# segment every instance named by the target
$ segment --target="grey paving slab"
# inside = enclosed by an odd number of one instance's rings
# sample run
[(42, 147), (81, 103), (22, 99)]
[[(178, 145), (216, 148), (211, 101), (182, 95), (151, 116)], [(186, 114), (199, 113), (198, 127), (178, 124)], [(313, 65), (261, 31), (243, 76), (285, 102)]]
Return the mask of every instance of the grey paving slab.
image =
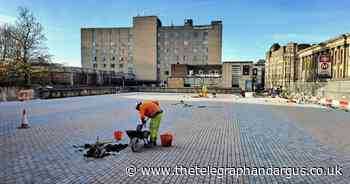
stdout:
[[(17, 102), (0, 103), (0, 183), (350, 183), (350, 160), (347, 155), (338, 151), (331, 145), (322, 143), (313, 135), (297, 123), (295, 118), (286, 118), (289, 107), (284, 107), (276, 111), (275, 107), (263, 105), (229, 103), (225, 102), (188, 102), (195, 106), (185, 108), (170, 101), (160, 101), (165, 114), (159, 132), (171, 131), (175, 136), (174, 146), (170, 147), (157, 147), (153, 149), (145, 149), (140, 153), (134, 153), (128, 148), (116, 155), (98, 159), (84, 159), (81, 153), (72, 146), (95, 141), (97, 135), (102, 139), (111, 139), (114, 130), (134, 129), (138, 117), (134, 109), (136, 100), (128, 99), (112, 95), (47, 100), (35, 100), (27, 103), (31, 128), (23, 130), (16, 129), (20, 120), (19, 114), (21, 105)], [(144, 176), (140, 171), (133, 176), (127, 176), (125, 169), (132, 165), (138, 168), (145, 167), (173, 167), (177, 166), (190, 167), (198, 166), (207, 167), (238, 167), (242, 166), (253, 167), (332, 167), (337, 165), (343, 168), (343, 176), (293, 176), (289, 178), (285, 176), (213, 176), (165, 175), (159, 176)], [(321, 110), (315, 109), (311, 111), (300, 110), (300, 114), (307, 116), (313, 116), (313, 111), (319, 115)], [(342, 118), (350, 122), (349, 116), (345, 114)], [(196, 108), (200, 105), (210, 106), (207, 108)], [(340, 116), (335, 112), (326, 115)], [(128, 142), (126, 137), (121, 141)]]

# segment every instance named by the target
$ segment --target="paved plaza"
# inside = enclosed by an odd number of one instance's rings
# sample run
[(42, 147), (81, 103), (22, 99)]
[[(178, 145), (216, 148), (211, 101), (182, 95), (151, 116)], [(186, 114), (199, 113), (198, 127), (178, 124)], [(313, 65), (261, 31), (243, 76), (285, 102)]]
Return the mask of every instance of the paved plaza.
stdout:
[[(316, 106), (289, 105), (277, 100), (265, 99), (241, 99), (228, 95), (220, 95), (216, 98), (200, 99), (193, 98), (187, 94), (164, 94), (124, 93), (126, 94), (67, 98), (47, 100), (34, 100), (22, 104), (18, 102), (12, 102), (0, 103), (0, 183), (136, 183), (291, 183), (342, 183), (346, 184), (350, 183), (350, 113)], [(75, 150), (72, 146), (95, 142), (97, 135), (103, 140), (109, 140), (113, 138), (113, 131), (135, 129), (138, 117), (134, 107), (136, 102), (141, 99), (152, 99), (159, 100), (164, 113), (160, 128), (160, 133), (169, 132), (174, 133), (175, 139), (172, 147), (158, 147), (150, 149), (145, 149), (140, 153), (133, 153), (129, 147), (114, 155), (108, 156), (102, 159), (87, 159), (83, 157), (83, 153)], [(174, 168), (178, 166), (185, 167), (209, 167), (219, 168), (236, 167), (290, 167), (301, 168), (324, 167), (341, 167), (343, 175), (313, 176), (261, 175), (257, 176), (251, 175), (232, 176), (175, 174), (146, 176), (139, 170), (144, 167), (165, 167)], [(30, 129), (16, 129), (20, 121), (20, 112), (22, 105), (28, 109)], [(131, 167), (138, 168), (130, 177), (125, 171)], [(180, 99), (193, 106), (185, 107), (181, 104), (175, 105)], [(128, 143), (128, 139), (125, 135), (122, 142)]]

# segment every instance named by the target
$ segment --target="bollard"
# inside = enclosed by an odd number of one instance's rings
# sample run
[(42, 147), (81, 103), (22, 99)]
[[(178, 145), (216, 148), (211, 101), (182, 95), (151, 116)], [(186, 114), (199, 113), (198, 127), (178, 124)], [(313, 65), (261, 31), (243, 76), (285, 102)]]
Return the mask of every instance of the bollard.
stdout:
[(27, 116), (27, 113), (25, 109), (23, 109), (22, 114), (21, 121), (21, 125), (17, 128), (22, 129), (29, 128), (29, 124)]

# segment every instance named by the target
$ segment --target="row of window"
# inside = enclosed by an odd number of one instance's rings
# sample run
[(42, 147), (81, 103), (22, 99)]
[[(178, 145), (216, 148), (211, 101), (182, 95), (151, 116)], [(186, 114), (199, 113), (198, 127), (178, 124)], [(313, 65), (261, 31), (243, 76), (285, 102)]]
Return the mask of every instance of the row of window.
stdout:
[[(110, 64), (110, 68), (115, 68), (116, 66), (116, 64)], [(93, 66), (93, 68), (98, 68), (98, 64), (94, 63)], [(119, 68), (123, 68), (124, 65), (123, 64), (119, 64)], [(107, 67), (107, 64), (103, 64), (102, 67), (105, 68)]]
[[(201, 61), (199, 60), (204, 61), (208, 61), (208, 57), (206, 54), (204, 57), (198, 56), (194, 56), (192, 57), (192, 61)], [(183, 56), (182, 59), (182, 61), (188, 61), (189, 57), (187, 56)], [(165, 61), (172, 60), (170, 56), (170, 59), (169, 57), (165, 57), (163, 58)], [(176, 56), (176, 62), (180, 62), (180, 56)]]
[[(128, 55), (132, 56), (131, 50), (133, 49), (130, 47), (127, 49), (123, 49), (125, 48), (121, 49), (118, 53), (119, 53), (119, 55), (124, 55), (128, 54)], [(92, 49), (92, 55), (97, 56), (95, 55), (100, 55), (96, 53), (99, 53), (99, 49)], [(101, 55), (105, 57), (106, 57), (107, 53), (107, 49), (100, 49), (102, 50), (101, 54), (102, 53)], [(117, 54), (116, 49), (111, 49), (110, 51), (112, 56), (113, 54), (114, 58)]]
[[(170, 48), (164, 48), (159, 50), (164, 50), (165, 53), (169, 53), (170, 51), (176, 54), (179, 52), (179, 48), (174, 48), (176, 49)], [(204, 47), (206, 48), (192, 48), (192, 52), (195, 53), (202, 51), (205, 51), (205, 53), (208, 53), (208, 47)], [(184, 48), (184, 51), (187, 51), (191, 48)]]
[[(124, 57), (121, 57), (119, 60), (119, 62), (123, 62), (125, 60)], [(96, 62), (97, 61), (97, 57), (95, 57), (97, 56), (93, 57), (93, 62)], [(117, 60), (116, 59), (114, 56), (110, 59), (113, 61)], [(102, 61), (105, 62), (107, 61), (105, 57), (103, 57)]]
[[(158, 44), (159, 47), (161, 47), (161, 45), (167, 46), (171, 44), (170, 43), (173, 45), (180, 45), (180, 43), (179, 43), (180, 41), (163, 41), (165, 42), (159, 41)], [(206, 46), (208, 43), (208, 41), (206, 40), (202, 41), (199, 41), (201, 42), (195, 41), (191, 42), (193, 44), (191, 45), (198, 46)], [(183, 45), (186, 46), (187, 46), (191, 43), (189, 41), (185, 41), (187, 40), (183, 41)]]
[[(183, 34), (184, 37), (189, 37), (191, 33), (187, 32), (182, 33), (174, 32), (165, 32), (163, 33), (159, 33), (158, 35), (159, 37), (163, 35), (161, 34), (163, 34), (164, 37), (169, 38), (167, 37), (172, 38), (176, 38), (181, 34)], [(192, 32), (193, 37), (196, 38), (200, 37), (201, 33), (204, 33), (202, 34), (204, 39), (206, 39), (208, 36), (208, 32)]]

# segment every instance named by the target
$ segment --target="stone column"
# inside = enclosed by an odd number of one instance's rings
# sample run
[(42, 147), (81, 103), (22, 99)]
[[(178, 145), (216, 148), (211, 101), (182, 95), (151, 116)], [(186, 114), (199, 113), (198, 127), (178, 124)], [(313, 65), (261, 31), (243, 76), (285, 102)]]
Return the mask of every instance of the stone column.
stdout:
[(74, 73), (72, 70), (70, 73), (70, 85), (73, 86), (74, 84)]

